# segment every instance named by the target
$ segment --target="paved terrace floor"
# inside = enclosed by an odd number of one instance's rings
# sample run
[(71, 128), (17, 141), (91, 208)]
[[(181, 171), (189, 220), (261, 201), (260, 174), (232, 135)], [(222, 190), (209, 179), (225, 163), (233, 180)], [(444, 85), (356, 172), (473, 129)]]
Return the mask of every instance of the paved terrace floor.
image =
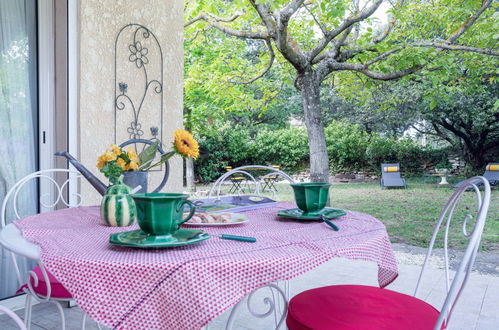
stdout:
[[(499, 329), (499, 278), (496, 274), (499, 268), (496, 263), (491, 269), (490, 264), (488, 274), (473, 272), (457, 306), (448, 329), (458, 329), (469, 330), (473, 329), (488, 330), (494, 330)], [(336, 258), (309, 272), (290, 281), (291, 296), (311, 288), (337, 284), (352, 284), (377, 285), (377, 267), (375, 263)], [(387, 288), (404, 293), (412, 294), (416, 283), (423, 257), (419, 252), (418, 248), (412, 249), (399, 245), (395, 245), (396, 254), (399, 262), (399, 278)], [(445, 296), (444, 272), (441, 268), (441, 259), (437, 257), (433, 260), (419, 296), (439, 309)], [(34, 305), (33, 314), (33, 330), (46, 329), (60, 329), (60, 320), (55, 307), (51, 304)], [(249, 312), (244, 311), (237, 317), (234, 329), (249, 330), (274, 329), (274, 318), (258, 319), (251, 316)], [(78, 308), (65, 308), (67, 329), (80, 329), (82, 314)], [(230, 310), (215, 319), (207, 328), (211, 330), (224, 329)], [(262, 312), (266, 310), (263, 300), (263, 295), (256, 294), (254, 298), (254, 306), (256, 311)], [(12, 322), (8, 321), (5, 316), (0, 316), (0, 329), (5, 330), (16, 329)], [(93, 321), (87, 321), (87, 329), (97, 329)], [(17, 314), (22, 315), (24, 311), (20, 310)]]

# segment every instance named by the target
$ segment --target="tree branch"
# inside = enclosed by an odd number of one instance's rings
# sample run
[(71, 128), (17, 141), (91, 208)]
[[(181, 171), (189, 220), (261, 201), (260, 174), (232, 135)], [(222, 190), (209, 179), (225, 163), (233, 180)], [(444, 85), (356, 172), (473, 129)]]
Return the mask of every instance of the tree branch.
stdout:
[(304, 3), (304, 7), (311, 16), (317, 25), (318, 25), (322, 32), (324, 37), (326, 36), (326, 31), (323, 25), (319, 22), (317, 18), (313, 13), (308, 7), (306, 3)]
[(344, 21), (334, 30), (328, 31), (326, 35), (315, 48), (308, 53), (308, 56), (311, 61), (324, 50), (329, 43), (337, 36), (344, 31), (354, 24), (363, 20), (371, 16), (377, 9), (381, 4), (384, 0), (377, 0), (369, 7), (365, 8), (353, 17), (349, 17)]
[(402, 47), (397, 47), (385, 52), (380, 54), (380, 55), (373, 59), (365, 63), (366, 68), (367, 67), (373, 64), (390, 56), (391, 55), (400, 51), (404, 48)]
[(302, 52), (297, 42), (288, 33), (288, 24), (291, 17), (300, 7), (303, 4), (304, 0), (293, 0), (283, 9), (274, 13), (277, 22), (277, 30), (274, 39), (277, 48), (280, 52), (294, 67), (299, 72), (303, 72), (310, 64), (306, 57)]
[(198, 16), (188, 21), (184, 24), (184, 28), (191, 25), (198, 21), (203, 20), (205, 21), (213, 27), (229, 35), (241, 38), (255, 39), (262, 40), (268, 39), (269, 35), (267, 31), (245, 31), (239, 30), (232, 28), (220, 23), (221, 22), (229, 22), (233, 21), (242, 15), (241, 13), (235, 13), (232, 17), (228, 18), (224, 18), (218, 17), (212, 14), (208, 14), (202, 11)]
[(491, 5), (492, 1), (493, 0), (484, 0), (480, 9), (467, 20), (453, 33), (446, 39), (446, 43), (452, 43), (458, 39), (461, 35), (465, 33), (470, 26), (472, 26), (485, 10)]
[[(376, 36), (372, 41), (373, 45), (381, 42), (390, 34), (393, 29), (394, 25), (395, 27), (396, 20), (394, 15), (391, 15), (389, 22), (387, 26), (380, 35)], [(399, 9), (404, 5), (405, 1), (406, 0), (399, 0), (395, 6)]]
[(265, 40), (265, 43), (269, 51), (270, 55), (269, 63), (268, 64), (266, 68), (260, 73), (256, 76), (249, 80), (245, 81), (230, 81), (231, 83), (242, 84), (250, 84), (264, 76), (271, 68), (274, 62), (275, 58), (275, 54), (270, 40)]
[(287, 26), (287, 24), (289, 21), (292, 15), (301, 7), (304, 2), (304, 0), (293, 0), (285, 7), (279, 11), (279, 15), (281, 23)]
[(277, 28), (275, 19), (270, 12), (270, 10), (267, 4), (256, 4), (255, 0), (248, 0), (250, 3), (255, 9), (259, 15), (270, 34), (271, 36), (275, 37), (277, 32)]
[(428, 42), (423, 42), (419, 43), (415, 43), (409, 45), (411, 46), (418, 47), (431, 47), (441, 49), (457, 51), (461, 51), (472, 52), (482, 54), (495, 56), (499, 56), (499, 51), (497, 51), (490, 49), (479, 48), (466, 46), (456, 45), (452, 45), (444, 43)]
[(368, 65), (366, 64), (348, 63), (344, 62), (342, 63), (338, 62), (333, 59), (325, 59), (318, 70), (320, 75), (321, 81), (332, 71), (355, 71), (363, 74), (368, 77), (379, 80), (395, 80), (418, 71), (423, 66), (417, 66), (403, 70), (387, 73), (369, 70)]

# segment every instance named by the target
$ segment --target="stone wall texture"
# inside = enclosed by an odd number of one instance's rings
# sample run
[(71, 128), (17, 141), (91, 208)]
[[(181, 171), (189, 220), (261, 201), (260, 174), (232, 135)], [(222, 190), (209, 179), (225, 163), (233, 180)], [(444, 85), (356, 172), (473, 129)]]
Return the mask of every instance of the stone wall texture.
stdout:
[[(154, 33), (160, 44), (163, 54), (163, 118), (158, 117), (158, 107), (161, 107), (161, 99), (156, 95), (149, 95), (141, 113), (142, 129), (147, 140), (151, 137), (150, 126), (163, 127), (162, 140), (166, 147), (170, 146), (174, 129), (182, 128), (183, 94), (183, 0), (144, 0), (140, 1), (124, 0), (103, 1), (99, 0), (85, 0), (80, 2), (80, 31), (79, 50), (80, 64), (79, 73), (80, 77), (79, 100), (79, 158), (84, 165), (98, 175), (100, 179), (105, 180), (95, 167), (96, 159), (115, 139), (114, 125), (115, 121), (114, 99), (115, 95), (115, 39), (121, 28), (132, 23), (144, 25)], [(130, 98), (139, 99), (144, 89), (144, 73), (127, 60), (128, 53), (120, 52), (118, 70), (119, 80), (127, 80)], [(163, 191), (174, 192), (182, 192), (182, 160), (176, 156), (170, 160), (170, 179)], [(85, 205), (100, 203), (100, 197), (89, 185), (84, 184), (80, 188)], [(147, 56), (150, 61), (148, 71), (149, 78), (159, 76), (159, 57), (152, 47)], [(123, 132), (129, 122), (124, 113), (119, 113), (118, 123), (119, 129), (117, 140), (118, 144), (127, 139), (127, 134)], [(162, 177), (162, 173), (154, 172), (150, 176), (149, 187), (157, 186)], [(122, 111), (132, 111), (130, 107)], [(148, 109), (156, 109), (148, 114)]]

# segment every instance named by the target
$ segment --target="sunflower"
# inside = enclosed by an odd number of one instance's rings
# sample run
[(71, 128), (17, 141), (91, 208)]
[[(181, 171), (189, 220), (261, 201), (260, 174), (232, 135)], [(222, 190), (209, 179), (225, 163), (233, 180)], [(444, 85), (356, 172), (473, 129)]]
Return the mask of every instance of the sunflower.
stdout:
[(192, 134), (187, 131), (181, 129), (177, 129), (174, 133), (174, 147), (176, 151), (180, 154), (185, 157), (191, 157), (195, 159), (199, 156), (199, 145), (192, 135)]

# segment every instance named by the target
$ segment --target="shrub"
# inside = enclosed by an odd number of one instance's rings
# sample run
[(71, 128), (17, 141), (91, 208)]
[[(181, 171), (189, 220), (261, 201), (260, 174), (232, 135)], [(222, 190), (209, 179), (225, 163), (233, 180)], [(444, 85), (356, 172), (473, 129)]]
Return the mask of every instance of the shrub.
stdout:
[(199, 179), (203, 182), (210, 182), (225, 173), (225, 166), (231, 166), (235, 167), (247, 164), (245, 162), (249, 155), (249, 151), (250, 137), (247, 129), (240, 127), (229, 128), (227, 127), (219, 130), (208, 132), (198, 138), (200, 143), (201, 153), (200, 157), (195, 162), (195, 170)]
[(359, 129), (358, 125), (351, 125), (347, 123), (334, 121), (325, 129), (327, 149), (330, 166), (330, 171), (335, 172), (352, 171), (361, 169), (367, 166), (365, 154), (369, 143), (369, 135)]
[(251, 160), (253, 164), (272, 164), (281, 165), (282, 169), (290, 173), (298, 171), (305, 166), (308, 161), (308, 156), (309, 152), (308, 145), (308, 140), (306, 132), (304, 128), (291, 127), (291, 128), (275, 130), (267, 130), (259, 132), (250, 148), (252, 156)]
[[(201, 149), (201, 155), (195, 163), (195, 170), (198, 178), (204, 182), (210, 182), (225, 173), (225, 166), (236, 167), (246, 165), (281, 165), (282, 169), (289, 173), (295, 173), (308, 166), (309, 156), (309, 151), (307, 134), (305, 129), (296, 127), (275, 130), (265, 129), (259, 130), (254, 138), (250, 137), (249, 129), (239, 126), (234, 127), (224, 127), (202, 134), (199, 138)], [(380, 163), (400, 162), (403, 173), (407, 175), (419, 174), (427, 167), (433, 166), (446, 156), (447, 150), (421, 147), (414, 141), (407, 139), (398, 139), (384, 137), (377, 133), (368, 133), (361, 130), (359, 126), (335, 121), (325, 128), (326, 140), (331, 173), (346, 172), (371, 171), (380, 173)]]

